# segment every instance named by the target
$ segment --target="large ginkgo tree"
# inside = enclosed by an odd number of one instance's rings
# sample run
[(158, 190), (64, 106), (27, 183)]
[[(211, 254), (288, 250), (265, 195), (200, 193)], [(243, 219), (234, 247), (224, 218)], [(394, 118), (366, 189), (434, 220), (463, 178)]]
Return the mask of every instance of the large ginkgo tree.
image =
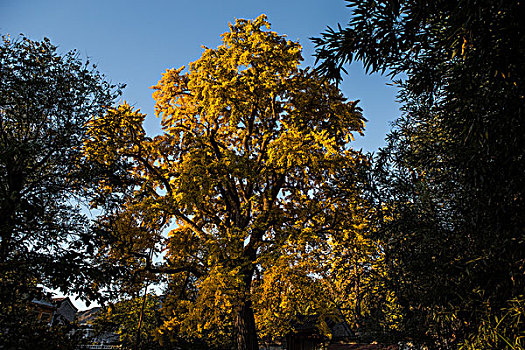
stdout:
[[(153, 272), (165, 272), (169, 277), (165, 309), (170, 311), (161, 331), (220, 339), (232, 335), (231, 340), (238, 349), (258, 349), (257, 324), (264, 325), (274, 319), (326, 313), (327, 309), (335, 307), (321, 291), (321, 269), (333, 243), (359, 229), (364, 210), (359, 198), (358, 170), (366, 163), (366, 158), (349, 146), (353, 133), (363, 133), (364, 119), (355, 102), (347, 102), (338, 88), (309, 70), (300, 68), (301, 45), (272, 32), (264, 14), (254, 20), (237, 20), (223, 36), (223, 43), (215, 49), (206, 48), (200, 58), (185, 68), (167, 70), (154, 89), (156, 115), (162, 118), (163, 134), (152, 138), (146, 135), (142, 126), (145, 116), (125, 104), (110, 110), (91, 124), (91, 139), (86, 145), (86, 151), (93, 161), (127, 167), (127, 175), (124, 180), (109, 177), (101, 186), (101, 195), (112, 195), (126, 203), (101, 217), (101, 225), (111, 231), (114, 239), (109, 241), (107, 257)], [(150, 259), (150, 252), (165, 252), (162, 259)]]

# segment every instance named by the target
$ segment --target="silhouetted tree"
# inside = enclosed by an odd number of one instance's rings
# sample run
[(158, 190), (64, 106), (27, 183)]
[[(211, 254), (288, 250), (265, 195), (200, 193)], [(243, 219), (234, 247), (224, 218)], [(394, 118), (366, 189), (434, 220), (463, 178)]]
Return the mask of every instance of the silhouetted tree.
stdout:
[(60, 288), (63, 292), (74, 291), (85, 294), (92, 292), (90, 281), (99, 267), (94, 260), (97, 242), (86, 215), (82, 210), (82, 199), (87, 199), (99, 169), (94, 169), (83, 156), (83, 144), (86, 133), (86, 123), (93, 117), (103, 112), (113, 101), (118, 94), (118, 89), (106, 82), (96, 70), (80, 60), (74, 51), (61, 56), (47, 38), (39, 43), (23, 37), (15, 40), (4, 37), (0, 47), (0, 301), (0, 311), (2, 319), (1, 335), (16, 339), (16, 332), (21, 331), (16, 317), (11, 322), (9, 317), (25, 307), (25, 302), (30, 301), (37, 286), (42, 285), (51, 288)]
[(523, 301), (525, 261), (524, 237), (525, 217), (525, 97), (524, 77), (525, 41), (522, 1), (347, 1), (353, 15), (347, 27), (328, 30), (315, 40), (320, 71), (337, 80), (342, 78), (341, 71), (348, 62), (362, 61), (368, 72), (387, 72), (400, 87), (399, 99), (403, 105), (403, 113), (388, 136), (388, 146), (378, 153), (375, 176), (378, 203), (385, 209), (381, 235), (388, 244), (385, 248), (396, 278), (390, 282), (404, 308), (407, 335), (436, 346), (474, 348), (487, 347), (523, 346), (523, 323), (519, 323)]

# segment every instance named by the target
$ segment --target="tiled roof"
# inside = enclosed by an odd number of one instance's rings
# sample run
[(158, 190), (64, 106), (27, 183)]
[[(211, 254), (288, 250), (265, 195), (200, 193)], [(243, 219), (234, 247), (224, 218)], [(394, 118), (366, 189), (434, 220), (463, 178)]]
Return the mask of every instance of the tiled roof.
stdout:
[(93, 308), (83, 311), (78, 312), (77, 315), (77, 321), (82, 325), (87, 324), (94, 320), (97, 316), (99, 312), (101, 309), (101, 307), (93, 307)]
[(34, 299), (33, 298), (32, 303), (39, 305), (40, 305), (47, 307), (53, 308), (57, 307), (53, 304), (47, 301), (43, 300)]
[(56, 302), (60, 302), (65, 300), (69, 298), (67, 297), (55, 297), (51, 299), (52, 301)]

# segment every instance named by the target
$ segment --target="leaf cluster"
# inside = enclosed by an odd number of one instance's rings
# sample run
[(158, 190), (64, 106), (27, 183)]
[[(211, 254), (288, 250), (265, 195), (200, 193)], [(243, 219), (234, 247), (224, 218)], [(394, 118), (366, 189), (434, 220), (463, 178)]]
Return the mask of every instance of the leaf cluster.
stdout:
[[(363, 133), (364, 119), (356, 102), (346, 100), (336, 87), (309, 69), (300, 69), (301, 53), (300, 45), (269, 30), (269, 25), (264, 15), (254, 20), (237, 20), (223, 36), (223, 43), (215, 49), (205, 48), (201, 58), (185, 67), (167, 70), (154, 88), (156, 116), (162, 117), (163, 134), (150, 138), (145, 136), (142, 128), (143, 116), (125, 104), (110, 110), (90, 125), (90, 139), (86, 143), (86, 154), (92, 160), (106, 164), (126, 163), (128, 177), (134, 179), (133, 185), (123, 187), (108, 180), (100, 192), (121, 196), (125, 202), (117, 211), (107, 213), (105, 221), (115, 223), (130, 217), (128, 228), (113, 226), (116, 240), (107, 246), (123, 261), (151, 249), (156, 254), (165, 254), (163, 260), (154, 264), (138, 259), (145, 270), (168, 273), (167, 308), (171, 312), (162, 332), (186, 335), (190, 338), (206, 338), (214, 346), (244, 341), (233, 337), (246, 331), (256, 341), (255, 318), (267, 334), (270, 323), (277, 334), (284, 334), (292, 319), (305, 313), (332, 314), (335, 306), (326, 299), (319, 305), (315, 296), (322, 295), (319, 267), (324, 256), (331, 253), (327, 242), (330, 236), (350, 225), (359, 225), (363, 219), (355, 212), (361, 191), (360, 176), (369, 158), (350, 148), (353, 133)], [(281, 284), (286, 291), (279, 295), (270, 287)], [(160, 233), (165, 229), (170, 230), (166, 237)]]
[[(388, 72), (399, 86), (403, 114), (395, 123), (387, 138), (388, 146), (379, 152), (374, 173), (377, 187), (371, 193), (380, 210), (379, 225), (392, 275), (389, 283), (404, 310), (406, 337), (413, 337), (437, 347), (451, 348), (477, 334), (481, 340), (488, 328), (481, 327), (492, 317), (503, 318), (509, 303), (520, 295), (523, 288), (523, 175), (524, 168), (523, 91), (524, 27), (519, 15), (523, 10), (523, 3), (513, 1), (347, 1), (353, 15), (347, 27), (329, 30), (316, 40), (320, 71), (337, 80), (341, 79), (340, 68), (355, 60), (362, 61), (369, 72)], [(510, 337), (510, 343), (516, 344), (523, 329), (517, 328)]]
[[(88, 121), (103, 111), (119, 93), (119, 88), (110, 84), (88, 62), (84, 63), (75, 51), (60, 55), (48, 39), (38, 42), (22, 37), (18, 39), (3, 37), (0, 48), (0, 276), (11, 276), (16, 271), (22, 284), (25, 278), (33, 279), (49, 287), (59, 288), (64, 292), (73, 290), (95, 296), (86, 281), (92, 279), (97, 272), (93, 260), (96, 248), (96, 238), (89, 229), (89, 221), (83, 209), (83, 199), (88, 197), (98, 170), (87, 163), (82, 151)], [(2, 283), (10, 283), (6, 278), (2, 277)]]

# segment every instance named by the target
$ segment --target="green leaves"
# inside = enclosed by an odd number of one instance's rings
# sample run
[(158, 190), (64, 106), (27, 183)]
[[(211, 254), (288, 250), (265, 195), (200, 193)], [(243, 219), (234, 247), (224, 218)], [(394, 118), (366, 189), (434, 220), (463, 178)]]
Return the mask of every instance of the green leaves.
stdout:
[[(356, 60), (362, 61), (369, 72), (387, 72), (392, 76), (398, 75), (403, 116), (397, 120), (387, 139), (389, 145), (378, 153), (374, 175), (377, 187), (372, 196), (380, 209), (380, 233), (393, 275), (389, 281), (405, 313), (406, 337), (420, 337), (420, 341), (438, 347), (454, 347), (466, 339), (481, 337), (488, 328), (479, 328), (493, 311), (502, 316), (507, 301), (521, 293), (525, 280), (515, 276), (523, 276), (523, 247), (522, 243), (523, 209), (524, 136), (523, 121), (523, 53), (524, 26), (519, 14), (524, 9), (521, 2), (374, 1), (347, 1), (353, 14), (346, 28), (330, 29), (314, 42), (317, 46), (318, 70), (337, 80), (341, 79), (341, 66)], [(520, 339), (519, 330), (513, 330), (513, 339)]]
[(38, 284), (49, 288), (60, 289), (62, 293), (74, 292), (91, 299), (98, 297), (98, 290), (93, 289), (90, 282), (101, 277), (101, 267), (95, 260), (98, 236), (91, 230), (90, 222), (85, 213), (84, 200), (88, 200), (97, 184), (96, 179), (100, 169), (87, 161), (82, 151), (83, 143), (86, 139), (86, 125), (93, 117), (102, 113), (119, 94), (119, 89), (111, 85), (90, 65), (81, 61), (75, 51), (60, 55), (48, 39), (37, 42), (24, 37), (17, 39), (3, 37), (0, 46), (0, 265), (0, 316), (3, 325), (18, 324), (2, 329), (3, 337), (19, 339), (14, 330), (27, 337), (23, 347), (37, 341), (44, 346), (56, 348), (60, 342), (68, 346), (66, 337), (49, 337), (48, 332), (31, 324), (28, 319), (20, 321), (17, 309), (25, 310), (33, 297), (23, 292)]

